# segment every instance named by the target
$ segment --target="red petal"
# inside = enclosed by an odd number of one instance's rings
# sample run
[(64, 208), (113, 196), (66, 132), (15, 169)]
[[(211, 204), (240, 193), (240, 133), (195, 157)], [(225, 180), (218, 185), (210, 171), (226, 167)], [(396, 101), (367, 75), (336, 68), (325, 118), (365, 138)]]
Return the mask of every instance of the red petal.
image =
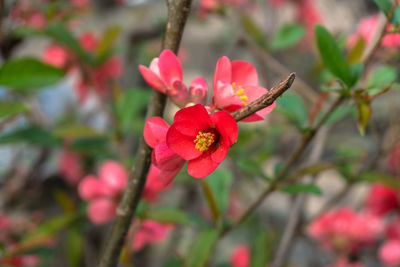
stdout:
[(231, 84), (232, 73), (230, 60), (226, 56), (222, 56), (217, 62), (213, 80), (214, 95), (218, 87), (218, 82), (225, 84)]
[(166, 134), (168, 130), (169, 126), (161, 117), (153, 117), (149, 119), (146, 122), (144, 129), (144, 138), (146, 142), (149, 146), (153, 148), (158, 144), (162, 142), (165, 142), (166, 138)]
[(225, 145), (229, 146), (233, 145), (236, 141), (238, 136), (238, 127), (236, 122), (234, 118), (228, 113), (224, 111), (220, 111), (215, 113), (214, 113), (211, 119), (216, 126), (217, 131), (219, 132), (222, 138), (227, 138), (225, 139), (229, 142)]
[(239, 97), (237, 96), (233, 90), (231, 85), (229, 84), (224, 84), (226, 85), (219, 86), (218, 90), (214, 90), (214, 94), (213, 101), (214, 105), (218, 108), (223, 109), (228, 106), (232, 105), (236, 105), (243, 106), (241, 101)]
[(183, 81), (183, 75), (181, 65), (179, 60), (173, 52), (169, 50), (163, 50), (159, 58), (159, 64), (158, 64), (161, 76), (167, 85), (172, 86), (175, 80)]
[(246, 61), (237, 60), (232, 62), (232, 82), (236, 82), (239, 85), (253, 85), (257, 86), (258, 84), (258, 76), (256, 70), (252, 64)]
[(168, 131), (166, 140), (169, 148), (184, 159), (186, 160), (190, 160), (194, 158), (199, 157), (202, 153), (202, 152), (196, 149), (195, 146), (194, 139), (186, 136), (176, 129), (173, 124)]
[(211, 155), (211, 159), (216, 162), (219, 163), (223, 161), (226, 157), (227, 154), (229, 150), (229, 145), (228, 147), (226, 138), (221, 138), (220, 141), (219, 146)]
[(206, 109), (203, 105), (199, 104), (196, 104), (196, 105), (181, 109), (175, 115), (174, 119), (174, 123), (180, 123), (182, 122), (187, 123), (202, 129), (208, 129), (209, 127), (210, 121), (210, 117)]
[(150, 86), (156, 90), (162, 93), (165, 93), (166, 91), (166, 87), (164, 83), (160, 78), (158, 75), (148, 68), (142, 65), (139, 65), (139, 70), (141, 73), (144, 79), (149, 85)]
[(220, 163), (221, 162), (216, 162), (212, 160), (211, 155), (211, 150), (207, 150), (209, 151), (204, 152), (200, 157), (193, 159), (188, 162), (188, 168), (187, 166), (188, 174), (196, 178), (201, 178), (205, 177), (211, 173), (217, 168)]

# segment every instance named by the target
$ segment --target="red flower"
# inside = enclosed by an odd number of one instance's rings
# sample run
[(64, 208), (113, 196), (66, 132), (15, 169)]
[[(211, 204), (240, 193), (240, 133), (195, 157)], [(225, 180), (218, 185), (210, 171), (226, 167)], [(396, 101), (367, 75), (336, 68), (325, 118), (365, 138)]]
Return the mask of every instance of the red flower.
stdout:
[(388, 240), (383, 244), (379, 250), (379, 258), (382, 263), (386, 266), (398, 266), (400, 263), (400, 241), (396, 240)]
[(230, 262), (233, 267), (248, 267), (250, 262), (250, 250), (248, 246), (246, 245), (240, 245), (235, 248), (231, 256)]
[[(160, 173), (158, 175), (165, 186), (169, 185), (178, 173), (186, 161), (183, 159), (168, 147), (166, 141), (167, 132), (170, 126), (160, 117), (153, 117), (146, 121), (144, 129), (144, 138), (146, 142), (149, 146), (153, 148), (152, 157), (152, 162), (153, 166), (157, 168)], [(151, 176), (154, 176), (156, 170), (152, 171)]]
[(168, 130), (166, 140), (169, 148), (184, 159), (188, 161), (188, 173), (195, 178), (201, 178), (206, 176), (216, 169), (219, 164), (224, 160), (228, 152), (230, 146), (234, 144), (238, 136), (238, 129), (237, 124), (233, 117), (228, 113), (224, 111), (215, 112), (211, 117), (204, 106), (199, 104), (182, 109), (175, 114), (174, 122)]
[(166, 239), (170, 231), (174, 228), (174, 224), (164, 224), (151, 220), (146, 220), (141, 222), (139, 226), (134, 235), (133, 248), (134, 251), (139, 251), (148, 244), (154, 244), (159, 243)]
[(398, 192), (394, 189), (388, 186), (381, 184), (374, 184), (371, 189), (368, 196), (366, 203), (366, 207), (368, 211), (379, 216), (384, 215), (399, 207), (400, 205), (398, 197)]
[[(213, 99), (213, 103), (216, 108), (231, 112), (235, 111), (252, 102), (268, 92), (268, 90), (262, 87), (258, 86), (258, 76), (256, 70), (253, 65), (248, 62), (238, 60), (230, 62), (228, 58), (224, 56), (218, 60), (215, 71), (213, 82), (214, 95)], [(274, 104), (257, 112), (243, 120), (248, 122), (263, 120), (263, 116), (271, 112), (276, 104)]]

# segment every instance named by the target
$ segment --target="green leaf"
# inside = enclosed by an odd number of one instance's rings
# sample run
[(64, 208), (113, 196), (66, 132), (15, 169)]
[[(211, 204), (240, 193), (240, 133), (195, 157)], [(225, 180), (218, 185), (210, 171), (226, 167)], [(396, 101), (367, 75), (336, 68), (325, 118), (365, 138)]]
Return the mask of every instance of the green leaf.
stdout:
[(60, 81), (64, 76), (64, 72), (61, 70), (52, 66), (45, 64), (40, 61), (36, 59), (30, 58), (22, 58), (10, 61), (9, 61), (0, 67), (0, 85), (4, 86), (9, 87), (15, 90), (26, 91), (31, 91), (35, 89), (40, 89), (47, 86), (54, 84)]
[(365, 172), (361, 175), (360, 179), (364, 181), (371, 182), (376, 182), (381, 183), (394, 188), (400, 190), (400, 181), (399, 181), (394, 177), (390, 176), (386, 174), (374, 171), (369, 171), (371, 172)]
[(357, 41), (357, 42), (353, 48), (350, 52), (348, 56), (348, 64), (353, 64), (359, 62), (361, 58), (365, 47), (365, 43), (364, 38), (362, 38), (360, 37)]
[(77, 229), (73, 228), (72, 228), (68, 230), (65, 243), (64, 244), (64, 248), (66, 251), (66, 257), (70, 267), (77, 267), (81, 266), (81, 262), (83, 253), (84, 246), (83, 245), (84, 241), (82, 236)]
[(317, 195), (322, 195), (322, 192), (318, 186), (314, 184), (296, 184), (292, 185), (289, 185), (282, 188), (281, 191), (290, 194), (294, 194), (305, 193)]
[(330, 71), (333, 74), (342, 80), (346, 85), (350, 87), (354, 84), (350, 73), (349, 67), (334, 38), (324, 27), (320, 25), (315, 25), (315, 32), (317, 44), (320, 54), (325, 65)]
[(110, 157), (111, 157), (111, 155), (109, 147), (109, 139), (105, 137), (96, 137), (94, 138), (80, 138), (75, 140), (70, 147), (71, 150), (75, 151), (79, 151), (80, 153), (84, 153), (95, 156), (96, 157), (102, 156), (103, 158)]
[(232, 180), (232, 173), (228, 171), (224, 170), (217, 170), (212, 173), (206, 178), (211, 188), (211, 190), (215, 198), (219, 211), (220, 214), (223, 214), (228, 206), (230, 197), (230, 187)]
[(103, 55), (108, 53), (113, 47), (121, 30), (119, 26), (113, 26), (106, 29), (106, 30), (101, 40), (97, 49), (96, 50), (96, 55), (100, 57), (104, 56)]
[(275, 34), (272, 41), (271, 48), (271, 49), (276, 50), (286, 49), (295, 45), (304, 37), (306, 31), (305, 31), (304, 27), (298, 24), (286, 24), (278, 30)]
[(399, 25), (400, 23), (400, 6), (397, 6), (395, 10), (392, 22), (392, 24)]
[(70, 138), (74, 139), (79, 138), (86, 138), (99, 137), (103, 135), (102, 133), (90, 127), (83, 125), (65, 125), (67, 126), (62, 126), (55, 129), (54, 128), (53, 134), (58, 137), (65, 138)]
[(372, 109), (370, 103), (371, 102), (367, 99), (361, 97), (356, 99), (356, 104), (358, 112), (358, 117), (357, 126), (361, 135), (363, 136), (365, 133), (365, 129), (368, 122), (370, 118), (372, 113)]
[[(332, 112), (332, 113), (327, 120), (326, 119), (325, 125), (328, 125), (333, 124), (339, 121), (347, 116), (353, 111), (354, 111), (354, 107), (352, 106), (341, 106), (341, 107)], [(321, 114), (321, 118), (323, 115), (324, 114)]]
[(253, 267), (263, 267), (267, 266), (270, 260), (270, 256), (268, 252), (270, 249), (270, 247), (267, 233), (264, 231), (260, 231), (260, 232), (254, 240), (251, 247), (251, 257), (250, 262), (251, 260), (250, 266)]
[(166, 207), (162, 208), (155, 209), (146, 214), (145, 213), (146, 218), (154, 220), (159, 222), (166, 223), (177, 223), (186, 225), (189, 223), (189, 219), (187, 215), (182, 211), (175, 208), (164, 208)]
[(21, 143), (26, 143), (34, 145), (51, 146), (56, 146), (61, 144), (61, 140), (52, 135), (51, 133), (38, 126), (33, 125), (31, 126), (23, 127), (4, 134), (0, 136), (0, 144)]
[(0, 120), (8, 117), (17, 115), (22, 114), (28, 111), (29, 109), (27, 106), (22, 103), (18, 102), (8, 102), (0, 101)]
[(364, 65), (360, 63), (357, 63), (350, 66), (351, 83), (352, 85), (356, 84), (356, 83), (361, 76), (363, 72), (364, 68)]
[(392, 6), (392, 4), (391, 0), (374, 0), (377, 5), (382, 12), (387, 16), (389, 16)]
[(254, 40), (261, 46), (265, 48), (266, 48), (266, 42), (265, 35), (260, 28), (254, 21), (251, 16), (246, 15), (242, 15), (241, 17), (241, 21), (243, 26), (246, 31), (252, 38)]
[(239, 158), (237, 161), (239, 168), (246, 173), (253, 176), (258, 176), (268, 180), (269, 178), (264, 172), (261, 167), (259, 163), (258, 163), (254, 160), (248, 157), (246, 158), (242, 157), (244, 158)]
[(163, 267), (179, 267), (184, 266), (184, 261), (182, 259), (175, 255), (174, 255), (169, 258), (163, 263)]
[(297, 179), (307, 175), (315, 175), (323, 171), (328, 170), (334, 168), (334, 165), (327, 163), (319, 162), (303, 168), (297, 171), (293, 174), (288, 177), (287, 179)]
[(189, 248), (187, 258), (187, 267), (205, 267), (207, 263), (208, 258), (211, 252), (218, 237), (218, 231), (214, 229), (205, 230), (196, 236), (195, 240)]
[(367, 90), (372, 90), (376, 88), (380, 89), (385, 88), (391, 85), (391, 84), (397, 80), (398, 73), (396, 68), (388, 65), (384, 65), (376, 68), (370, 76), (368, 80), (367, 86)]
[(277, 111), (286, 117), (290, 123), (291, 123), (301, 130), (303, 129), (308, 119), (308, 113), (305, 105), (303, 101), (299, 96), (292, 94), (284, 94), (283, 96), (277, 99)]

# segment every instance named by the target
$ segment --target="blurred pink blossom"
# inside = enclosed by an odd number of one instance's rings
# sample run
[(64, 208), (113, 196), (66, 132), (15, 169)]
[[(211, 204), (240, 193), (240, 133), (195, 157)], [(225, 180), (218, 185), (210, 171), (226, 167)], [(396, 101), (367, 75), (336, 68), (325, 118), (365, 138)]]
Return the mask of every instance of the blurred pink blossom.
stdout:
[(175, 226), (171, 224), (164, 224), (151, 220), (146, 220), (141, 222), (136, 230), (134, 234), (133, 249), (134, 251), (138, 251), (145, 247), (148, 244), (156, 244), (162, 242), (167, 237), (169, 233)]
[(398, 240), (388, 240), (380, 247), (379, 252), (379, 258), (382, 263), (386, 266), (392, 267), (399, 266), (400, 262), (400, 241)]
[(240, 245), (236, 247), (233, 252), (230, 259), (230, 262), (233, 267), (248, 267), (250, 263), (250, 250), (248, 246), (246, 245)]
[(384, 215), (400, 207), (400, 205), (397, 191), (391, 187), (381, 184), (375, 183), (377, 184), (373, 184), (368, 195), (366, 203), (366, 209), (370, 212), (377, 215)]
[(67, 51), (62, 47), (57, 45), (50, 45), (45, 49), (43, 57), (43, 61), (48, 64), (52, 65), (56, 67), (63, 68), (65, 67), (69, 56)]
[(79, 154), (67, 150), (63, 150), (61, 153), (59, 161), (59, 168), (60, 172), (65, 179), (68, 184), (72, 186), (76, 185), (83, 176), (83, 168)]

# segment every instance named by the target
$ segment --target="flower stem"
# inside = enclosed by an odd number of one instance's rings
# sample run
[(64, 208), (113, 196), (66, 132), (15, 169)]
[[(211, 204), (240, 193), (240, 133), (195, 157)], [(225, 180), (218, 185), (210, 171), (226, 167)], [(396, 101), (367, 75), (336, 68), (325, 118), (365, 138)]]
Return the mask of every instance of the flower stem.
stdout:
[(219, 211), (214, 195), (208, 182), (206, 179), (202, 179), (201, 181), (201, 185), (208, 203), (209, 207), (213, 217), (215, 224), (218, 226), (220, 219), (220, 215)]

